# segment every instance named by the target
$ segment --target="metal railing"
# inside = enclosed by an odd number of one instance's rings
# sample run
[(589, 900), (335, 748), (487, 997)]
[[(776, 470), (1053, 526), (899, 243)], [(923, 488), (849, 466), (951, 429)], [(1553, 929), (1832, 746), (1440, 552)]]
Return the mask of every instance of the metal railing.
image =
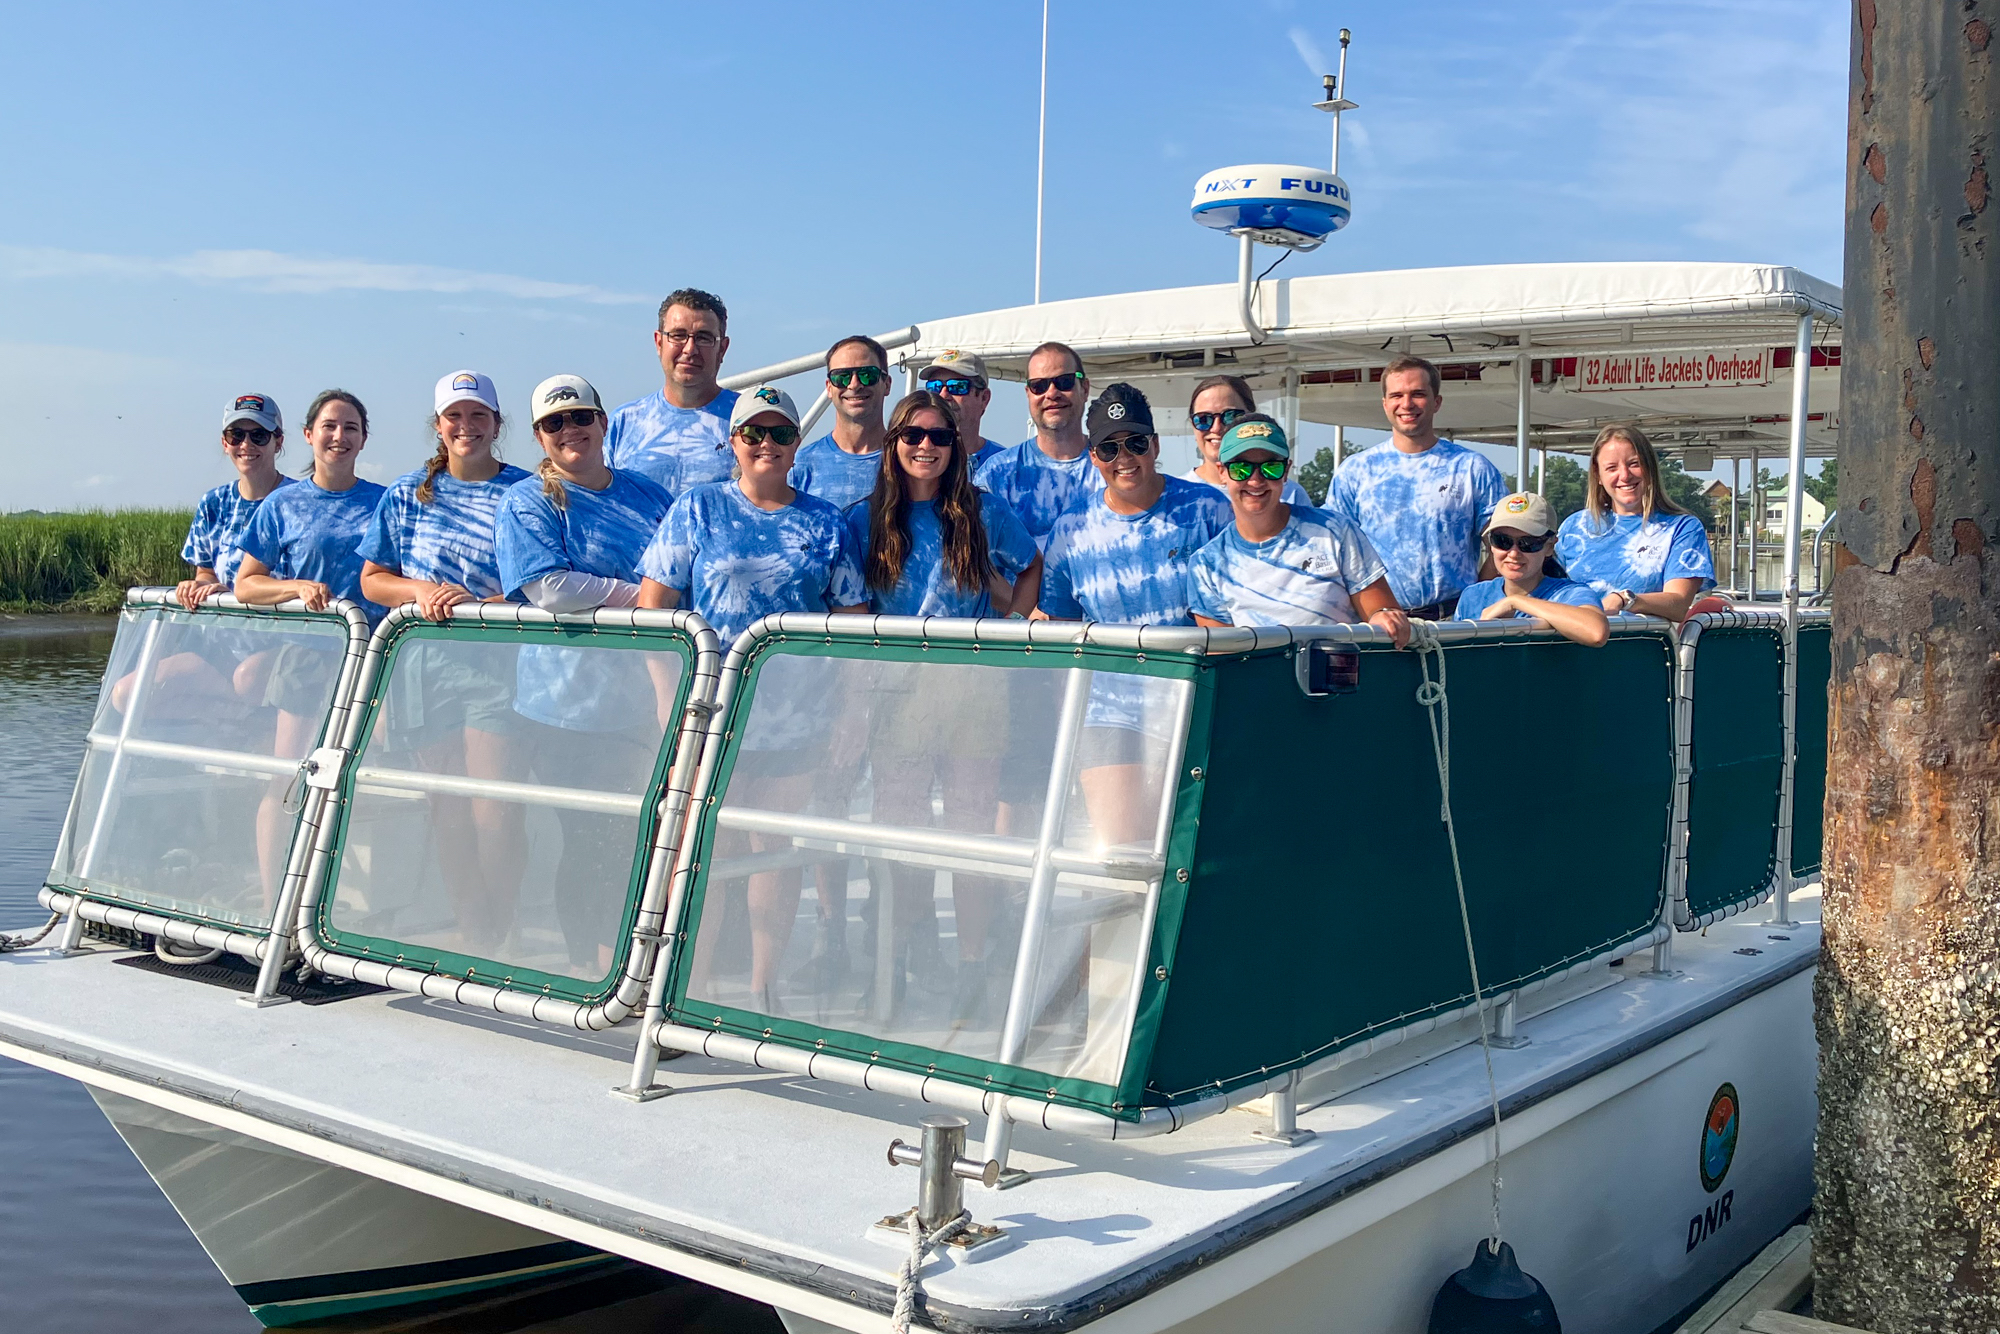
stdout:
[[(318, 910), (340, 856), (341, 835), (334, 820), (317, 821), (311, 833), (309, 858), (292, 889), (290, 919), (304, 962), (324, 973), (555, 1025), (590, 1030), (610, 1028), (631, 1015), (644, 997), (668, 913), (668, 874), (679, 848), (718, 681), (720, 653), (714, 632), (694, 612), (603, 609), (572, 615), (556, 615), (519, 604), (475, 603), (452, 607), (452, 623), (532, 631), (546, 627), (574, 627), (603, 632), (655, 630), (684, 635), (694, 651), (674, 729), (662, 739), (671, 756), (663, 789), (656, 798), (356, 764), (343, 789), (343, 802), (362, 784), (420, 794), (440, 793), (607, 814), (641, 816), (650, 807), (656, 817), (631, 930), (613, 964), (617, 978), (608, 997), (590, 1004), (355, 953), (322, 936)], [(378, 695), (385, 681), (391, 648), (403, 627), (424, 622), (414, 607), (403, 607), (386, 617), (370, 645), (356, 688), (356, 702)], [(347, 716), (340, 742), (343, 761), (361, 752), (369, 710), (357, 708)]]

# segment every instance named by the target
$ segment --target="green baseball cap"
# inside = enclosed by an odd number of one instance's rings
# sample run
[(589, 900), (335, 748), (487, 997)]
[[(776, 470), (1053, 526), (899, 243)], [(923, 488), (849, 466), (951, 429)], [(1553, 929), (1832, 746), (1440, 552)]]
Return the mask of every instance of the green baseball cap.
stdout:
[(1283, 428), (1275, 419), (1263, 414), (1253, 414), (1235, 422), (1223, 434), (1218, 453), (1218, 462), (1226, 463), (1247, 452), (1261, 449), (1282, 459), (1289, 460), (1291, 455)]

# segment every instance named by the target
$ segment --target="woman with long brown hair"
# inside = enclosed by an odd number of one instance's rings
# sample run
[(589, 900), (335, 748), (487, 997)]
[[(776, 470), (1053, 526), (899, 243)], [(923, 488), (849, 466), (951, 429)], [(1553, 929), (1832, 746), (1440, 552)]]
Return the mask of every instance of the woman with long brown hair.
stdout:
[(1676, 504), (1666, 493), (1656, 452), (1642, 430), (1633, 425), (1611, 425), (1600, 431), (1593, 444), (1585, 483), (1585, 507), (1561, 522), (1555, 552), (1572, 579), (1591, 585), (1606, 612), (1650, 615), (1676, 622), (1684, 620), (1696, 599), (1714, 584), (1714, 565), (1707, 534), (1699, 520)]

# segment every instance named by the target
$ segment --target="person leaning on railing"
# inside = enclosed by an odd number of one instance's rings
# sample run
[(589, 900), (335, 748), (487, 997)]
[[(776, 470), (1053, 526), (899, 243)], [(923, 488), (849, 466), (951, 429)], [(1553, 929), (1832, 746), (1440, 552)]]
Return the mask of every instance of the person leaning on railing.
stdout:
[(1714, 585), (1714, 565), (1707, 535), (1699, 520), (1674, 503), (1663, 488), (1657, 454), (1645, 434), (1634, 425), (1610, 425), (1599, 432), (1592, 447), (1585, 484), (1585, 508), (1562, 521), (1555, 552), (1572, 577), (1593, 587), (1605, 612), (1646, 614), (1680, 623), (1701, 594)]
[[(500, 585), (509, 597), (558, 614), (634, 605), (638, 599), (638, 557), (671, 506), (668, 490), (643, 474), (606, 465), (604, 453), (605, 415), (596, 389), (580, 376), (558, 375), (540, 382), (531, 397), (531, 421), (544, 455), (536, 474), (513, 485), (501, 500), (496, 523), (496, 555)], [(646, 713), (661, 714), (653, 680), (624, 653), (528, 643), (518, 653), (513, 711), (521, 717), (513, 731), (542, 783), (597, 792), (630, 792), (634, 774), (650, 774), (661, 731), (641, 725)], [(557, 912), (572, 966), (581, 974), (608, 971), (630, 866), (632, 835), (627, 817), (561, 807), (562, 852), (556, 875)]]
[[(765, 615), (788, 612), (865, 612), (866, 592), (857, 552), (839, 510), (825, 500), (798, 491), (787, 481), (798, 451), (801, 418), (789, 394), (770, 385), (740, 394), (729, 422), (735, 477), (692, 488), (676, 502), (641, 557), (643, 608), (686, 607), (701, 615), (727, 645)], [(745, 728), (731, 783), (731, 803), (797, 813), (810, 801), (815, 767), (824, 764), (833, 701), (807, 697), (813, 677), (803, 659), (777, 655), (759, 672), (757, 710)], [(772, 1014), (778, 969), (789, 942), (801, 891), (800, 870), (795, 867), (751, 875), (747, 889), (752, 927), (752, 1004)], [(772, 839), (770, 848), (790, 847), (790, 839)]]
[(1252, 414), (1235, 420), (1219, 434), (1216, 457), (1235, 522), (1195, 553), (1189, 568), (1189, 600), (1195, 623), (1208, 626), (1313, 625), (1365, 622), (1389, 633), (1399, 648), (1407, 646), (1411, 628), (1389, 587), (1383, 563), (1364, 534), (1344, 517), (1282, 499), (1292, 453), (1281, 424), (1264, 414)]
[(1518, 493), (1504, 497), (1486, 528), (1484, 540), (1499, 577), (1475, 583), (1461, 593), (1454, 618), (1461, 620), (1494, 620), (1518, 616), (1539, 619), (1570, 640), (1597, 648), (1608, 640), (1608, 624), (1596, 594), (1589, 586), (1568, 578), (1554, 556), (1556, 526), (1552, 507), (1539, 495)]
[(208, 598), (230, 592), (241, 558), (240, 543), (262, 501), (277, 489), (294, 481), (279, 471), (277, 459), (285, 444), (282, 417), (278, 404), (266, 394), (235, 395), (225, 413), (221, 436), (222, 451), (239, 473), (236, 479), (205, 492), (197, 506), (181, 557), (194, 568), (194, 577), (177, 585), (176, 596), (181, 605), (191, 611)]

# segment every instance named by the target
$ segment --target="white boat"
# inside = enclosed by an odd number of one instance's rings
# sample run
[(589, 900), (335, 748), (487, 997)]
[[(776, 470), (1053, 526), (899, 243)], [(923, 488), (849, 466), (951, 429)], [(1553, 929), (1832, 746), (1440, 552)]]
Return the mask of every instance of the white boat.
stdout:
[[(794, 1332), (920, 1324), (947, 1331), (1221, 1331), (1245, 1325), (1423, 1330), (1438, 1286), (1492, 1236), (1512, 1244), (1572, 1331), (1648, 1331), (1701, 1295), (1808, 1207), (1814, 1102), (1811, 1000), (1829, 631), (1797, 602), (1797, 488), (1793, 487), (1786, 606), (1665, 623), (1619, 617), (1607, 648), (1580, 649), (1534, 624), (1441, 626), (1406, 654), (1365, 626), (1269, 631), (791, 615), (765, 619), (728, 647), (692, 614), (460, 606), (449, 623), (211, 602), (188, 614), (157, 588), (129, 596), (62, 843), (42, 896), (61, 934), (0, 957), (0, 1053), (82, 1080), (259, 1318), (272, 1326), (486, 1290), (627, 1258), (772, 1305)], [(1795, 269), (1753, 264), (1540, 264), (1251, 280), (1256, 241), (1308, 246), (1346, 218), (1346, 186), (1331, 172), (1261, 166), (1204, 177), (1196, 215), (1243, 233), (1239, 283), (1090, 298), (932, 321), (883, 337), (910, 378), (945, 349), (978, 352), (1006, 380), (1045, 339), (1076, 347), (1095, 381), (1139, 383), (1169, 433), (1195, 379), (1224, 369), (1249, 377), (1287, 425), (1380, 426), (1380, 369), (1406, 351), (1442, 366), (1446, 433), (1531, 453), (1583, 448), (1605, 420), (1634, 420), (1691, 468), (1784, 448), (1794, 469), (1833, 443), (1840, 293)], [(323, 722), (312, 745), (278, 754), (270, 701)], [(812, 354), (735, 378), (736, 387), (820, 368)], [(1527, 820), (1495, 813), (1497, 790), (1542, 801)], [(1521, 764), (1523, 736), (1552, 755), (1547, 775)]]

